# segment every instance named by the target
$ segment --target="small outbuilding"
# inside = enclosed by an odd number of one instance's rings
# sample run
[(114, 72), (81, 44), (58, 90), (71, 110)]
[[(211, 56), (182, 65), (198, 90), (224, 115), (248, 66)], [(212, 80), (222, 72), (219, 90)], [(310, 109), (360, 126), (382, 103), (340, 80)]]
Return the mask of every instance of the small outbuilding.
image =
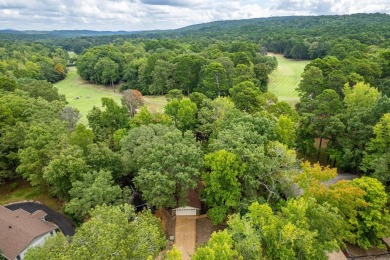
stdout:
[(201, 201), (200, 201), (198, 192), (194, 189), (190, 189), (188, 193), (188, 202), (187, 206), (181, 207), (180, 207), (173, 209), (173, 215), (180, 216), (196, 216), (200, 214), (201, 206)]
[(48, 215), (44, 211), (40, 210), (30, 213), (22, 209), (12, 210), (6, 208), (0, 205), (0, 255), (3, 255), (7, 259), (13, 260), (16, 259), (23, 259), (26, 252), (32, 247), (43, 245), (46, 239), (57, 232), (59, 229), (56, 225), (46, 221), (44, 216)]

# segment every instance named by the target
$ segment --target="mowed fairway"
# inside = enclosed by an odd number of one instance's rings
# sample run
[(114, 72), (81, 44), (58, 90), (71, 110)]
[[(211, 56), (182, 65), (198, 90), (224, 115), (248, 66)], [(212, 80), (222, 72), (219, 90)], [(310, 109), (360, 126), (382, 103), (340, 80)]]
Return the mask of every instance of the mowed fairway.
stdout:
[(59, 92), (60, 93), (65, 95), (68, 102), (69, 102), (69, 106), (73, 107), (79, 110), (82, 116), (80, 122), (87, 124), (87, 120), (86, 116), (91, 109), (95, 106), (97, 107), (101, 107), (101, 98), (104, 97), (113, 98), (119, 105), (121, 101), (121, 94), (115, 93), (111, 87), (106, 87), (104, 86), (91, 84), (79, 78), (79, 76), (75, 67), (70, 67), (66, 78), (58, 83), (53, 85), (58, 88)]
[(278, 68), (270, 74), (268, 87), (269, 91), (273, 93), (277, 96), (280, 101), (285, 101), (292, 105), (293, 105), (299, 101), (298, 93), (296, 89), (298, 86), (301, 79), (301, 74), (303, 73), (304, 67), (311, 61), (300, 61), (287, 59), (282, 56), (284, 55), (274, 54), (269, 54), (276, 57), (278, 61)]
[[(69, 106), (73, 107), (79, 110), (82, 115), (80, 122), (87, 124), (87, 120), (86, 116), (91, 109), (95, 106), (97, 107), (101, 107), (101, 98), (106, 97), (114, 99), (118, 104), (121, 104), (121, 99), (122, 95), (116, 91), (115, 94), (112, 88), (100, 85), (91, 84), (81, 79), (80, 78), (75, 67), (70, 67), (67, 75), (66, 79), (65, 79), (53, 85), (58, 88), (59, 92), (60, 93), (65, 95), (68, 102), (69, 102)], [(164, 96), (145, 96), (145, 104), (151, 112), (162, 112), (164, 107), (167, 103)], [(75, 99), (76, 96), (79, 99)]]

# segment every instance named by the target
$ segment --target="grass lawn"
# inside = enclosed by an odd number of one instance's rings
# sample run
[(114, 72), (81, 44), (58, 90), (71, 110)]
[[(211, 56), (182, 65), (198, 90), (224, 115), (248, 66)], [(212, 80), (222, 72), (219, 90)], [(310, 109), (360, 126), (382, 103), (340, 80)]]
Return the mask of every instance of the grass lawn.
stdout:
[[(66, 78), (58, 83), (53, 85), (58, 88), (59, 92), (60, 93), (65, 95), (68, 102), (69, 102), (69, 106), (76, 108), (80, 111), (82, 117), (80, 121), (85, 124), (87, 124), (87, 120), (86, 116), (91, 109), (95, 106), (97, 107), (101, 107), (101, 98), (104, 97), (113, 98), (120, 105), (121, 96), (118, 92), (114, 93), (113, 88), (99, 85), (91, 84), (79, 78), (75, 67), (70, 67)], [(79, 99), (75, 99), (76, 96)]]
[[(92, 84), (81, 79), (77, 73), (76, 67), (70, 67), (66, 78), (53, 85), (58, 88), (60, 94), (64, 94), (70, 106), (78, 109), (83, 117), (79, 121), (87, 125), (87, 120), (86, 116), (88, 113), (94, 106), (101, 107), (101, 98), (104, 97), (113, 98), (120, 105), (122, 95), (121, 95), (117, 89), (114, 94), (113, 88), (106, 86)], [(144, 96), (145, 104), (151, 112), (162, 112), (166, 102), (165, 96)], [(74, 98), (78, 96), (78, 100)]]
[(26, 200), (30, 200), (39, 201), (43, 203), (49, 207), (55, 210), (60, 211), (62, 207), (62, 202), (56, 199), (49, 196), (47, 192), (42, 190), (38, 187), (33, 187), (27, 182), (23, 180), (16, 180), (11, 182), (4, 184), (0, 187), (0, 205), (4, 205), (12, 203)]
[(154, 112), (163, 112), (165, 105), (166, 107), (167, 101), (165, 97), (166, 96), (144, 96), (144, 103), (146, 107), (147, 105), (148, 110), (153, 113)]
[(70, 58), (76, 58), (78, 56), (75, 52), (71, 51), (68, 51), (68, 54)]
[(303, 73), (304, 67), (311, 61), (304, 61), (292, 60), (284, 58), (283, 55), (277, 54), (269, 54), (276, 57), (278, 61), (278, 68), (270, 74), (268, 88), (270, 92), (274, 93), (278, 97), (280, 101), (285, 101), (292, 105), (293, 105), (299, 101), (298, 93), (296, 90), (301, 79), (301, 74)]

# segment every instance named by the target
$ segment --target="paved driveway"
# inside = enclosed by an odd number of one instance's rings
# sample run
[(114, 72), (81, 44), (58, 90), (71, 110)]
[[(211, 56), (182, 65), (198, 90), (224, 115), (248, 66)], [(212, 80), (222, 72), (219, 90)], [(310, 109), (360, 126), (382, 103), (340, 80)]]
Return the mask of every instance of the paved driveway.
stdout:
[(175, 242), (176, 246), (182, 253), (182, 259), (184, 260), (191, 259), (190, 255), (193, 255), (195, 251), (196, 241), (196, 220), (199, 216), (176, 216), (175, 237)]
[(20, 208), (30, 213), (32, 213), (36, 211), (37, 210), (41, 210), (45, 211), (48, 215), (44, 218), (48, 221), (54, 223), (61, 229), (62, 233), (66, 236), (73, 236), (75, 232), (75, 226), (71, 220), (67, 217), (64, 215), (57, 212), (43, 204), (41, 204), (33, 202), (24, 202), (20, 203), (16, 203), (5, 206), (3, 206), (11, 210), (15, 210)]

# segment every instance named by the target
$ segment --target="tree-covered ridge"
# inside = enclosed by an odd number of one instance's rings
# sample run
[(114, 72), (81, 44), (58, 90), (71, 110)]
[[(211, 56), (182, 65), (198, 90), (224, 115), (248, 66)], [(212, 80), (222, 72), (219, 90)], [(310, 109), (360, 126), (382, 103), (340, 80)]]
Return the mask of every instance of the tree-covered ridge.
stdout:
[[(342, 35), (346, 37), (370, 32), (375, 33), (387, 38), (389, 27), (387, 23), (390, 15), (377, 13), (375, 14), (362, 14), (340, 15), (304, 16), (289, 16), (279, 17), (259, 18), (239, 20), (231, 20), (219, 21), (189, 26), (173, 31), (173, 33), (178, 33), (194, 35), (198, 33), (203, 35), (207, 35), (219, 30), (218, 36), (235, 37), (239, 30), (243, 31), (239, 36), (252, 37), (256, 36), (255, 28), (261, 28), (257, 32), (258, 37), (271, 33), (280, 34), (281, 30), (294, 34), (298, 34), (313, 37), (333, 37)], [(228, 30), (232, 34), (225, 35)]]
[[(5, 31), (2, 35), (3, 39), (18, 40), (43, 40), (62, 47), (66, 50), (80, 53), (91, 47), (115, 42), (122, 43), (127, 40), (162, 39), (172, 39), (195, 42), (202, 44), (211, 40), (231, 41), (239, 39), (259, 43), (270, 51), (282, 53), (287, 57), (296, 58), (312, 58), (323, 57), (341, 47), (354, 50), (359, 44), (389, 47), (390, 23), (389, 14), (371, 14), (334, 15), (320, 16), (295, 16), (260, 18), (244, 20), (220, 21), (188, 26), (180, 29), (160, 31), (131, 32), (127, 34), (124, 32), (112, 33), (112, 35), (90, 37), (81, 35), (91, 33), (99, 34), (98, 32), (68, 31), (54, 31), (48, 34), (35, 34), (27, 33), (23, 34)], [(53, 39), (57, 37), (64, 37), (59, 40)], [(99, 32), (104, 35), (108, 32)]]
[(45, 80), (53, 83), (65, 78), (66, 74), (67, 54), (62, 48), (49, 46), (39, 43), (30, 43), (6, 41), (2, 40), (0, 43), (0, 76), (5, 76), (13, 78), (29, 78), (39, 80)]
[(356, 49), (360, 44), (367, 45), (377, 45), (384, 47), (389, 47), (390, 25), (390, 18), (388, 14), (354, 14), (348, 15), (273, 17), (231, 21), (220, 21), (190, 26), (175, 30), (161, 31), (139, 32), (129, 35), (122, 35), (95, 37), (86, 37), (54, 41), (56, 45), (62, 46), (67, 50), (73, 50), (79, 53), (89, 47), (99, 45), (123, 41), (127, 39), (175, 39), (181, 41), (197, 42), (201, 45), (212, 40), (232, 41), (239, 39), (259, 43), (270, 51), (281, 53), (288, 57), (300, 59), (322, 57), (335, 51), (339, 48)]

